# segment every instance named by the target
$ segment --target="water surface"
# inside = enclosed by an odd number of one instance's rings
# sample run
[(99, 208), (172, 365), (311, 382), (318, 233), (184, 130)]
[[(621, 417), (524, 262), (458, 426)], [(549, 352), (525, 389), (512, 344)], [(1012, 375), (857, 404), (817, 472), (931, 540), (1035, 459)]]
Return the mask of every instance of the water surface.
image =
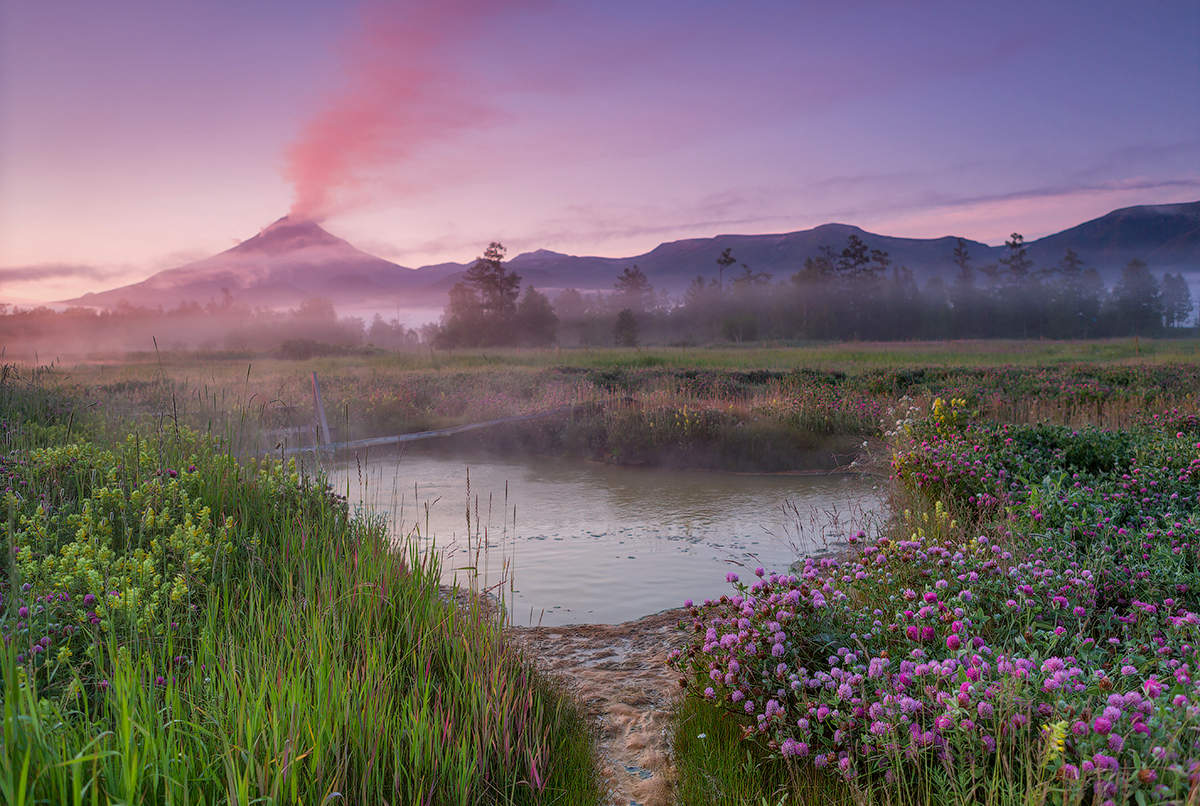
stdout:
[(875, 480), (853, 475), (752, 475), (622, 467), (570, 459), (525, 458), (515, 461), (393, 454), (339, 465), (331, 473), (331, 483), (356, 506), (364, 506), (385, 517), (396, 537), (412, 534), (444, 553), (444, 578), (464, 584), (472, 580), (504, 597), (513, 622), (521, 624), (617, 623), (729, 591), (725, 576), (730, 569), (746, 577), (757, 566), (783, 570), (799, 556), (828, 551), (882, 512), (882, 491)]

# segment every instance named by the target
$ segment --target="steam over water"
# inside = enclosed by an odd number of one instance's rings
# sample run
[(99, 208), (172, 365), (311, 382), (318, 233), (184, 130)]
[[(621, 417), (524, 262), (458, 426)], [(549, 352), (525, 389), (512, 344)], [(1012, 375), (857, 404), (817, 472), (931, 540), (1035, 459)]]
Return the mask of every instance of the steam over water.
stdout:
[(477, 568), (480, 587), (498, 586), (516, 624), (618, 623), (731, 590), (724, 577), (732, 570), (746, 580), (757, 566), (783, 571), (799, 556), (835, 550), (853, 530), (866, 527), (881, 514), (883, 492), (875, 480), (849, 475), (821, 476), (744, 475), (619, 467), (575, 460), (536, 458), (508, 461), (396, 455), (338, 466), (331, 473), (331, 483), (352, 502), (383, 515), (396, 536), (415, 532), (443, 553), (444, 578), (466, 585)]

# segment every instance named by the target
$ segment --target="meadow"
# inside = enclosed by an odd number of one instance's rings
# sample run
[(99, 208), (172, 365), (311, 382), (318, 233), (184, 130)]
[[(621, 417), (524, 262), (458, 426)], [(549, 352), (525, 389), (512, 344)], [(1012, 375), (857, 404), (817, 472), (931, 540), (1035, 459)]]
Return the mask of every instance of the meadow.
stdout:
[(150, 354), (53, 366), (48, 382), (70, 394), (82, 405), (117, 417), (188, 424), (202, 432), (235, 432), (249, 453), (313, 444), (312, 372), (318, 375), (334, 441), (412, 432), (573, 407), (573, 413), (524, 426), (473, 433), (470, 446), (509, 454), (526, 451), (627, 463), (760, 471), (828, 468), (831, 454), (850, 457), (902, 396), (921, 402), (970, 388), (988, 415), (1011, 423), (1047, 419), (1072, 424), (1120, 425), (1148, 403), (1166, 406), (1187, 398), (1196, 387), (1200, 342), (1193, 340), (1126, 340), (1086, 342), (1004, 341), (827, 344), (777, 348), (486, 350), (379, 353), (304, 360), (265, 359), (203, 354)]
[(842, 450), (892, 479), (892, 518), (870, 533), (849, 534), (843, 552), (783, 568), (731, 572), (727, 597), (687, 605), (687, 644), (671, 659), (683, 693), (675, 720), (676, 794), (679, 804), (924, 803), (1187, 803), (1200, 793), (1200, 693), (1192, 680), (1200, 662), (1200, 365), (1197, 341), (983, 342), (691, 350), (565, 350), (364, 355), (295, 361), (166, 354), (5, 372), (0, 388), (8, 529), (2, 585), (4, 727), (1, 778), (6, 803), (211, 802), (600, 803), (589, 728), (570, 698), (508, 643), (495, 613), (440, 587), (437, 559), (388, 544), (381, 526), (287, 462), (266, 458), (312, 421), (310, 372), (317, 371), (337, 439), (407, 431), (574, 405), (572, 416), (501, 433), (473, 447), (565, 453), (604, 461), (775, 470)]
[(790, 568), (729, 574), (730, 594), (694, 605), (683, 625), (692, 637), (671, 659), (687, 693), (675, 736), (683, 802), (1090, 804), (1195, 803), (1200, 791), (1200, 550), (1200, 419), (1195, 406), (1128, 413), (1122, 428), (996, 421), (974, 404), (980, 398), (966, 387), (958, 395), (902, 408), (887, 432), (894, 483), (894, 520), (877, 534), (857, 533), (839, 558), (807, 559)]
[(137, 430), (117, 441), (103, 435), (130, 423), (102, 424), (66, 397), (7, 368), (0, 386), (0, 464), (4, 472), (5, 542), (0, 572), (0, 693), (0, 800), (7, 804), (160, 803), (376, 803), (443, 804), (595, 803), (599, 796), (589, 731), (575, 705), (508, 643), (492, 609), (441, 588), (437, 559), (391, 543), (382, 524), (350, 510), (321, 483), (274, 459), (240, 461), (228, 450), (230, 439), (177, 427)]

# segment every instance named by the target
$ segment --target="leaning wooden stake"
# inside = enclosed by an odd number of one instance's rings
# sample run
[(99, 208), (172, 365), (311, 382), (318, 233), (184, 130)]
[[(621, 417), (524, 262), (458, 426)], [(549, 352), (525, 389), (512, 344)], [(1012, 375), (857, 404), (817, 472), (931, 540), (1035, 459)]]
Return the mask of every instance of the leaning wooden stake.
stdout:
[[(432, 438), (446, 437), (496, 425), (534, 420), (557, 415), (569, 414), (574, 410), (575, 406), (566, 406), (533, 414), (513, 416), (487, 421), (467, 424), (429, 431), (363, 439), (346, 442), (328, 443), (318, 446), (320, 450), (330, 450), (335, 451), (354, 450), (385, 446)], [(285, 453), (289, 455), (302, 453), (309, 449), (298, 446), (288, 449)]]
[(330, 446), (331, 440), (327, 420), (321, 396), (317, 374), (313, 370), (312, 379), (315, 411), (317, 422), (319, 428), (322, 446)]

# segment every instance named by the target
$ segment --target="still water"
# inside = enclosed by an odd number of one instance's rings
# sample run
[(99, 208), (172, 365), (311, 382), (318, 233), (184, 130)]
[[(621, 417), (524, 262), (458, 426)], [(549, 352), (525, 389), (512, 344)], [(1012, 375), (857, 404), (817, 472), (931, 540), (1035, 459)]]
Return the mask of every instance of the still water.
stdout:
[(797, 557), (834, 550), (852, 529), (867, 528), (881, 514), (883, 491), (877, 480), (851, 475), (754, 475), (621, 467), (569, 459), (525, 458), (515, 461), (396, 454), (339, 465), (330, 472), (330, 483), (352, 503), (385, 517), (394, 536), (414, 535), (443, 554), (444, 579), (466, 585), (472, 581), (504, 598), (512, 622), (522, 624), (618, 623), (729, 591), (725, 575), (731, 570), (748, 577), (756, 566), (784, 571)]

